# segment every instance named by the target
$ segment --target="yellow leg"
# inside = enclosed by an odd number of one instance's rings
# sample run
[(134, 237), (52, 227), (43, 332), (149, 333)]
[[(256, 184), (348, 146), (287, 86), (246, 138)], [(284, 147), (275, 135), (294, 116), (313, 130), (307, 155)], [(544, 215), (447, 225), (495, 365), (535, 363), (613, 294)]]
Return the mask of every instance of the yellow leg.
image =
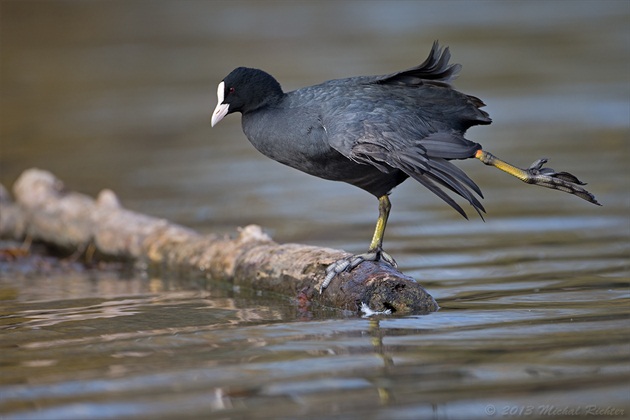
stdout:
[(493, 166), (509, 174), (518, 178), (524, 182), (528, 182), (528, 178), (531, 176), (526, 171), (520, 168), (514, 166), (500, 159), (488, 152), (482, 150), (478, 150), (475, 155), (476, 158), (482, 161), (485, 165)]
[(475, 157), (487, 165), (495, 167), (517, 178), (526, 183), (537, 185), (573, 194), (596, 205), (600, 205), (592, 194), (582, 187), (583, 183), (575, 176), (567, 172), (557, 172), (550, 168), (542, 168), (548, 159), (540, 159), (536, 161), (527, 169), (522, 169), (510, 164), (483, 150), (477, 150)]
[(391, 208), (391, 204), (387, 195), (384, 195), (379, 198), (379, 214), (371, 243), (367, 253), (356, 255), (339, 260), (329, 265), (326, 269), (326, 276), (320, 287), (320, 294), (324, 291), (336, 275), (341, 273), (350, 271), (365, 261), (382, 261), (394, 267), (398, 266), (394, 259), (388, 254), (382, 250), (382, 245), (387, 222)]
[(376, 225), (372, 240), (369, 247), (368, 252), (375, 252), (381, 250), (385, 231), (387, 222), (391, 208), (391, 204), (389, 199), (387, 195), (384, 195), (379, 198), (379, 214)]

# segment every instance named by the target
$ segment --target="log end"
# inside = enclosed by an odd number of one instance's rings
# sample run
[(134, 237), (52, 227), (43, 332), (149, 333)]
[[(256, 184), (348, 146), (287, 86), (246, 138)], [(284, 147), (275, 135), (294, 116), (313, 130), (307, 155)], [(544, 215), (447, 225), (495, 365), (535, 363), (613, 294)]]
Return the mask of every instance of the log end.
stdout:
[(401, 315), (406, 314), (427, 314), (439, 310), (439, 306), (433, 297), (413, 278), (384, 263), (364, 262), (350, 272), (338, 275), (320, 296), (318, 290), (312, 290), (312, 298), (325, 304), (332, 303), (336, 306), (344, 306), (349, 310), (360, 312), (363, 304), (367, 305), (373, 312), (383, 312), (388, 311), (393, 314)]

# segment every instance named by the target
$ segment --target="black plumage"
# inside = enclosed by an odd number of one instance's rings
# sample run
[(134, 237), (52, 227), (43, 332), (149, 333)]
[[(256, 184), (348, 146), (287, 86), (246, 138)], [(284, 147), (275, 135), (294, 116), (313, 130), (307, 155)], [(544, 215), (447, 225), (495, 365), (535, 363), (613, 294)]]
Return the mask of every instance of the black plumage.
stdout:
[(367, 259), (395, 263), (381, 248), (389, 207), (388, 195), (394, 187), (410, 177), (422, 184), (465, 217), (465, 211), (444, 189), (462, 197), (480, 214), (485, 211), (478, 198), (483, 198), (480, 189), (463, 171), (455, 166), (451, 161), (474, 157), (528, 182), (566, 191), (596, 203), (593, 196), (578, 186), (580, 182), (572, 175), (538, 167), (525, 170), (512, 166), (483, 151), (481, 145), (464, 138), (465, 133), (471, 126), (490, 124), (492, 119), (481, 108), (485, 105), (480, 99), (454, 90), (450, 84), (462, 66), (449, 63), (449, 48), (442, 49), (435, 42), (428, 57), (422, 64), (404, 71), (382, 76), (363, 76), (334, 80), (284, 93), (279, 83), (270, 75), (261, 70), (241, 67), (234, 70), (219, 84), (218, 95), (219, 102), (212, 118), (212, 126), (229, 113), (241, 112), (243, 130), (250, 142), (262, 153), (272, 159), (320, 178), (350, 183), (376, 196), (381, 203), (379, 221), (369, 252), (329, 269), (328, 283), (335, 274), (352, 268)]

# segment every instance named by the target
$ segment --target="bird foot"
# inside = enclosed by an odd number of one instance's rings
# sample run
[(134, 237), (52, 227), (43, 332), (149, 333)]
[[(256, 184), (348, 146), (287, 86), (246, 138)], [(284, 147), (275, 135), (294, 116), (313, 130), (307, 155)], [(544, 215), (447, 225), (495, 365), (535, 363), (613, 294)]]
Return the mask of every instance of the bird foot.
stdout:
[(549, 168), (543, 168), (544, 164), (548, 161), (546, 158), (541, 158), (532, 163), (529, 168), (525, 171), (529, 176), (524, 181), (528, 183), (562, 191), (575, 195), (594, 204), (600, 205), (592, 194), (580, 186), (587, 184), (580, 181), (577, 177), (570, 173), (566, 172), (557, 172), (553, 169)]
[(369, 251), (366, 253), (355, 255), (338, 260), (331, 264), (326, 269), (326, 276), (320, 287), (320, 295), (325, 290), (334, 278), (335, 276), (344, 272), (349, 272), (362, 263), (368, 261), (376, 262), (381, 260), (393, 267), (397, 267), (397, 264), (391, 255), (379, 248), (373, 251)]

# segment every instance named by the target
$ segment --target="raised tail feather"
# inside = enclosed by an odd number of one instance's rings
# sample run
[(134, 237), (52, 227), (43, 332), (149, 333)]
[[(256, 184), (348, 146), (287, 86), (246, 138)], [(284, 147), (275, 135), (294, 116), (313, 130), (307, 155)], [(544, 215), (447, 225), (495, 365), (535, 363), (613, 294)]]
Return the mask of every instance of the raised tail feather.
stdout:
[(441, 85), (450, 86), (449, 82), (455, 79), (461, 68), (461, 64), (448, 64), (451, 56), (448, 46), (442, 50), (437, 41), (435, 41), (427, 59), (421, 64), (406, 70), (384, 76), (374, 81), (374, 83), (381, 84), (406, 85), (419, 85), (425, 82)]

